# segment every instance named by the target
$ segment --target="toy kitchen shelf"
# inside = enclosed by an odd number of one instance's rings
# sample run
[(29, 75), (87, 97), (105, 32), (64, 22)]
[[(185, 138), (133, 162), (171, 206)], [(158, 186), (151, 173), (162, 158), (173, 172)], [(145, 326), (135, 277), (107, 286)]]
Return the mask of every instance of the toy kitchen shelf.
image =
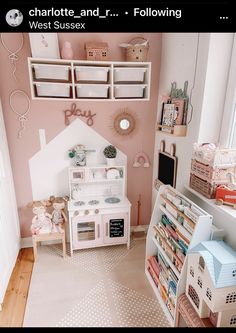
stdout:
[(145, 271), (148, 279), (171, 325), (174, 326), (177, 312), (176, 307), (178, 296), (185, 292), (187, 267), (186, 255), (189, 249), (196, 245), (200, 242), (211, 238), (212, 230), (212, 216), (203, 210), (175, 189), (169, 185), (162, 185), (159, 189), (155, 203), (147, 235), (146, 248)]
[(69, 219), (70, 252), (72, 256), (74, 250), (102, 246), (122, 244), (127, 244), (128, 249), (130, 244), (130, 209), (131, 205), (126, 196), (126, 167), (119, 165), (114, 166), (102, 165), (94, 165), (96, 166), (73, 167), (69, 167), (69, 179), (70, 199), (67, 206)]
[(28, 57), (28, 66), (29, 72), (31, 93), (32, 99), (48, 100), (97, 100), (105, 101), (136, 100), (141, 100), (146, 101), (150, 99), (151, 62), (129, 62), (107, 61), (72, 60), (54, 59), (32, 58)]

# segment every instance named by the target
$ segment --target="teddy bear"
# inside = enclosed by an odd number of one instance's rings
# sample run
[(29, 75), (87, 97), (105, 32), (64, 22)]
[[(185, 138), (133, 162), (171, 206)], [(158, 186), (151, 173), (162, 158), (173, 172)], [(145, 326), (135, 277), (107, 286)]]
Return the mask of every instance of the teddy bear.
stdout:
[(46, 207), (47, 207), (51, 204), (47, 201), (32, 201), (34, 202), (28, 204), (27, 206), (29, 207), (33, 207), (33, 210), (32, 210), (35, 215), (32, 220), (32, 223), (30, 228), (32, 235), (44, 234), (53, 232), (52, 231), (52, 227), (53, 227), (51, 219), (52, 215), (46, 212)]
[(56, 232), (63, 233), (64, 231), (62, 227), (63, 222), (67, 219), (65, 213), (64, 214), (65, 203), (69, 200), (69, 196), (61, 197), (50, 196), (49, 201), (52, 206), (53, 206), (52, 219), (53, 229), (52, 227), (52, 232)]

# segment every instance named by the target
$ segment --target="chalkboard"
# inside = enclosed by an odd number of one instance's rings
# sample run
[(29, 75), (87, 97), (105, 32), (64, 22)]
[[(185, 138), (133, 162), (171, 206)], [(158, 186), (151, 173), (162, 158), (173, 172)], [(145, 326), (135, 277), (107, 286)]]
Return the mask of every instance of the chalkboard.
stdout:
[(111, 219), (109, 220), (110, 228), (110, 237), (124, 237), (124, 219)]
[(164, 152), (159, 152), (158, 171), (158, 179), (164, 184), (168, 184), (172, 186), (173, 187), (175, 187), (176, 179), (177, 157), (171, 155)]

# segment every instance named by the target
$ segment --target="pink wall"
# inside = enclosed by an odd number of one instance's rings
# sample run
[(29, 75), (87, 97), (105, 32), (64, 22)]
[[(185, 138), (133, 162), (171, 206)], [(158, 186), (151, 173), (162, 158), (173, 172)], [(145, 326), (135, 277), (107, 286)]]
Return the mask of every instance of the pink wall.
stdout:
[[(150, 44), (148, 58), (152, 63), (151, 98), (148, 102), (123, 101), (117, 102), (107, 101), (75, 102), (83, 110), (90, 109), (97, 114), (93, 128), (128, 156), (128, 197), (132, 204), (132, 225), (136, 225), (137, 217), (137, 205), (138, 195), (142, 193), (142, 224), (148, 224), (150, 220), (151, 210), (152, 180), (152, 168), (133, 168), (132, 165), (135, 154), (141, 150), (145, 151), (149, 157), (152, 165), (154, 150), (155, 127), (161, 48), (161, 35), (157, 33), (138, 34), (148, 39)], [(16, 89), (22, 89), (30, 95), (29, 78), (27, 64), (27, 57), (31, 55), (28, 34), (24, 33), (24, 47), (19, 53), (16, 75), (19, 80), (15, 81), (11, 73), (12, 69), (7, 52), (0, 43), (0, 63), (1, 81), (0, 90), (11, 159), (20, 219), (22, 237), (30, 236), (29, 228), (32, 216), (31, 210), (25, 207), (32, 199), (32, 195), (28, 161), (40, 148), (39, 141), (38, 129), (45, 129), (47, 142), (54, 138), (65, 127), (64, 123), (63, 110), (69, 107), (72, 102), (62, 101), (31, 101), (31, 108), (26, 125), (26, 129), (21, 139), (16, 138), (19, 125), (16, 115), (12, 111), (9, 105), (9, 94)], [(127, 33), (58, 33), (60, 46), (65, 39), (71, 42), (74, 50), (74, 59), (85, 59), (84, 42), (89, 41), (100, 41), (109, 42), (110, 60), (124, 60), (124, 54), (118, 44), (129, 41), (138, 35)], [(127, 107), (137, 115), (138, 125), (136, 133), (130, 137), (126, 138), (115, 135), (111, 127), (112, 115), (120, 109)], [(20, 34), (12, 33), (4, 33), (3, 38), (9, 49), (16, 50), (20, 42)], [(14, 100), (17, 104), (19, 114), (24, 111), (24, 101), (19, 95)]]

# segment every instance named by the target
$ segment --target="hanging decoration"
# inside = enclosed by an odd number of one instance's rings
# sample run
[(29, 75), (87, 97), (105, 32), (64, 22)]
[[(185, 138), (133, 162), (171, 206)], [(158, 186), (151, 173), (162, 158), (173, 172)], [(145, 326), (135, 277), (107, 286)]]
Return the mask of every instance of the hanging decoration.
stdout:
[(124, 108), (124, 109), (117, 110), (119, 111), (113, 117), (113, 119), (112, 126), (111, 126), (115, 133), (121, 136), (126, 136), (134, 133), (137, 128), (137, 121), (136, 117), (133, 112), (131, 112), (128, 108)]
[(18, 54), (21, 50), (23, 48), (24, 40), (23, 33), (21, 33), (21, 39), (19, 47), (14, 51), (10, 50), (6, 44), (3, 37), (3, 33), (1, 33), (1, 42), (3, 46), (7, 51), (9, 54), (9, 56), (8, 57), (12, 64), (13, 70), (12, 69), (12, 74), (15, 80), (17, 80), (17, 78), (15, 74), (16, 70), (16, 65), (19, 58)]
[[(20, 138), (22, 137), (22, 133), (25, 129), (25, 123), (28, 119), (27, 120), (27, 115), (30, 109), (30, 100), (27, 94), (22, 90), (14, 90), (10, 95), (9, 101), (10, 105), (10, 106), (12, 110), (18, 117), (18, 119), (20, 123), (20, 128), (18, 132), (18, 138)], [(27, 100), (28, 104), (26, 111), (24, 113), (20, 113), (14, 109), (14, 107), (12, 102), (13, 98), (16, 94), (21, 94), (25, 96)]]
[(143, 167), (148, 168), (150, 165), (149, 159), (146, 153), (144, 152), (138, 152), (135, 156), (134, 162), (133, 163), (133, 167), (136, 167), (137, 168), (141, 166), (142, 165), (141, 161), (143, 161)]
[(93, 118), (96, 116), (96, 113), (92, 114), (91, 110), (86, 111), (83, 111), (76, 107), (76, 103), (72, 103), (71, 106), (71, 108), (63, 111), (65, 116), (65, 124), (67, 127), (70, 123), (69, 117), (74, 116), (87, 118), (87, 120), (86, 122), (88, 126), (93, 126), (94, 122)]

